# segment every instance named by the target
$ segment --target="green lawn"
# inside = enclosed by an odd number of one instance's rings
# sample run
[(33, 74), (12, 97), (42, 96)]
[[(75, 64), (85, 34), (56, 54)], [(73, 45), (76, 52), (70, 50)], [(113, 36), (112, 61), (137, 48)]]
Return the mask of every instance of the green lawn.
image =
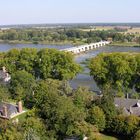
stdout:
[(99, 140), (122, 140), (115, 137), (102, 134), (101, 137), (101, 139)]
[(97, 133), (96, 136), (97, 139), (100, 140), (128, 140), (128, 139), (123, 137), (115, 136), (112, 135), (112, 136), (108, 134), (105, 134)]

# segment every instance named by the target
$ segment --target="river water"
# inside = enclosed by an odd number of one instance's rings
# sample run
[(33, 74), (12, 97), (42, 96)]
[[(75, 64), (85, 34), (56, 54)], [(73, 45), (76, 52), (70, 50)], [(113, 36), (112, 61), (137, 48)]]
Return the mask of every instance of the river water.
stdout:
[(72, 45), (61, 45), (63, 46), (59, 45), (51, 45), (37, 44), (2, 44), (4, 43), (0, 44), (0, 51), (7, 51), (14, 48), (19, 48), (19, 49), (27, 47), (32, 48), (38, 48), (36, 49), (45, 48), (52, 48), (63, 49), (73, 47)]
[[(84, 66), (86, 65), (80, 63), (86, 60), (87, 59), (97, 56), (100, 53), (107, 52), (105, 53), (114, 52), (140, 52), (140, 47), (124, 47), (108, 46), (104, 46), (104, 47), (92, 50), (85, 53), (83, 53), (79, 55), (75, 56), (75, 61), (80, 64), (80, 65), (84, 68), (84, 72), (83, 72), (79, 74), (72, 80), (70, 82), (71, 85), (74, 89), (80, 86), (90, 87), (89, 88), (89, 89), (95, 91), (99, 91), (99, 89), (96, 83), (93, 78), (89, 75), (89, 69)], [(32, 44), (0, 44), (0, 50), (1, 52), (11, 50), (9, 49), (16, 48), (25, 48), (25, 47), (41, 49), (42, 48), (51, 48), (62, 49), (66, 48), (73, 47), (72, 45), (62, 45), (64, 46), (56, 45), (46, 45), (36, 44), (38, 45)]]

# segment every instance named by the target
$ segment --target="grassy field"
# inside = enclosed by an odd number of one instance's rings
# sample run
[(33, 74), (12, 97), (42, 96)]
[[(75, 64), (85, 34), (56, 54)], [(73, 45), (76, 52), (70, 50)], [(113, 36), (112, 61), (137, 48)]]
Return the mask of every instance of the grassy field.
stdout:
[(112, 136), (105, 134), (97, 133), (96, 136), (97, 139), (100, 140), (126, 140), (128, 139), (123, 137), (122, 139), (122, 137)]
[(100, 30), (100, 31), (105, 30), (110, 30), (114, 28), (113, 26), (95, 26), (95, 27), (87, 29), (81, 29), (79, 30), (86, 31), (91, 31), (89, 30), (93, 31)]
[[(109, 30), (113, 30), (114, 28), (114, 26), (97, 26), (93, 27), (92, 29), (92, 27), (88, 29), (81, 29), (79, 30), (86, 31), (91, 31), (89, 30), (93, 31), (100, 30), (101, 31), (106, 30), (104, 31)], [(126, 26), (123, 27), (129, 29), (125, 32), (128, 33), (136, 33), (140, 34), (140, 27), (133, 27), (133, 28)]]
[(128, 29), (127, 33), (139, 33), (140, 35), (140, 27), (135, 28), (129, 29)]
[(101, 135), (99, 140), (122, 140), (115, 137), (106, 135), (105, 135), (101, 134), (103, 135)]

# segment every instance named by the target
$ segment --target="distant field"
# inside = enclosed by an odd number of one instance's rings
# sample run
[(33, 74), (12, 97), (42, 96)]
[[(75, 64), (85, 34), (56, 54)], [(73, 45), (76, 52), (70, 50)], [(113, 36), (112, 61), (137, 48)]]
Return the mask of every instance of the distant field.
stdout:
[(83, 31), (88, 31), (93, 30), (91, 31), (100, 30), (110, 30), (114, 28), (113, 26), (95, 26), (95, 27), (87, 29), (79, 29)]
[(140, 33), (140, 27), (136, 27), (138, 28), (127, 29), (129, 30), (126, 32), (131, 33)]
[[(92, 31), (99, 30), (103, 31), (101, 30), (110, 30), (114, 29), (115, 26), (95, 26), (95, 27), (87, 29), (81, 29), (79, 30), (86, 31), (90, 31), (91, 30)], [(127, 28), (128, 28), (128, 31), (125, 33), (139, 33), (140, 35), (140, 27), (134, 27), (131, 29), (131, 27), (127, 26), (123, 26)], [(117, 26), (116, 25), (116, 27), (117, 27)], [(130, 29), (129, 29), (129, 28), (130, 28)]]

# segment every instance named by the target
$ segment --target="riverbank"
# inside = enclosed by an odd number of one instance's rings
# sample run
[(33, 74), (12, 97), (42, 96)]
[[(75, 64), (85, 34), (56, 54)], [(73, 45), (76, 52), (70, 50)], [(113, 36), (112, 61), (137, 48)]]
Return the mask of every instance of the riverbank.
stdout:
[(113, 42), (107, 46), (112, 46), (125, 47), (140, 47), (140, 44), (133, 42), (127, 42), (129, 43), (125, 42)]
[(21, 40), (23, 41), (16, 40), (10, 41), (12, 40), (0, 40), (0, 43), (15, 44), (34, 44), (49, 45), (57, 45), (55, 46), (59, 45), (59, 46), (63, 45), (61, 46), (65, 45), (69, 45), (76, 46), (85, 44), (85, 42), (80, 40), (72, 41), (68, 41), (68, 40), (61, 42), (57, 42), (53, 41), (55, 42), (51, 41), (53, 42), (45, 41), (27, 41)]
[[(67, 40), (59, 42), (58, 40), (58, 42), (52, 41), (53, 42), (47, 41), (28, 41), (20, 40), (22, 41), (16, 40), (12, 40), (14, 41), (8, 40), (0, 40), (0, 43), (15, 44), (33, 44), (38, 45), (36, 44), (45, 45), (54, 45), (59, 46), (68, 45), (77, 46), (86, 44), (85, 41), (86, 40), (74, 40), (76, 41)], [(127, 42), (129, 43), (125, 42), (113, 42), (110, 44), (108, 44), (108, 46), (112, 46), (125, 47), (140, 47), (140, 44), (133, 42)]]

